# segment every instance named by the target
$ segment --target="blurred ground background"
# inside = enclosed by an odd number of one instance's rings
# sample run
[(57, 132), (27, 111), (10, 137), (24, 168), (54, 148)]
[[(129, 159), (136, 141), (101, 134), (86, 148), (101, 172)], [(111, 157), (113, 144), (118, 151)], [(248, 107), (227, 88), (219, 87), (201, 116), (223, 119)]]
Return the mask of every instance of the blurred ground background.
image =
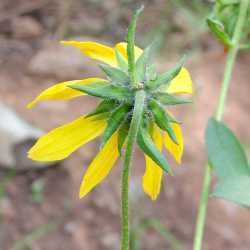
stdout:
[[(132, 227), (133, 250), (162, 250), (191, 249), (195, 218), (201, 185), (202, 175), (206, 158), (203, 135), (207, 119), (215, 111), (225, 58), (224, 50), (208, 32), (205, 23), (205, 18), (212, 6), (210, 1), (188, 0), (150, 0), (146, 1), (114, 0), (103, 1), (97, 0), (0, 0), (0, 102), (7, 105), (32, 124), (47, 131), (57, 126), (70, 121), (89, 110), (96, 101), (88, 97), (81, 98), (68, 102), (45, 102), (31, 110), (26, 110), (26, 104), (42, 90), (55, 83), (71, 79), (79, 79), (100, 74), (95, 62), (86, 58), (74, 49), (65, 48), (57, 42), (61, 39), (71, 39), (94, 40), (107, 44), (113, 44), (124, 39), (131, 12), (139, 3), (144, 2), (146, 9), (139, 22), (137, 42), (140, 46), (147, 45), (152, 38), (158, 41), (157, 65), (159, 70), (165, 70), (179, 59), (183, 52), (189, 53), (189, 62), (187, 66), (192, 74), (195, 87), (194, 103), (174, 111), (177, 117), (182, 120), (186, 143), (186, 149), (182, 167), (175, 168), (176, 177), (168, 177), (164, 179), (163, 189), (157, 202), (151, 202), (141, 191), (141, 179), (144, 169), (144, 159), (140, 153), (136, 152), (131, 181)], [(119, 199), (121, 164), (117, 166), (105, 182), (83, 200), (78, 200), (78, 189), (84, 171), (98, 149), (98, 142), (93, 142), (81, 149), (59, 165), (40, 171), (36, 170), (21, 172), (0, 168), (0, 250), (115, 250), (119, 249)], [(210, 202), (203, 250), (250, 250), (250, 219), (248, 210), (221, 200), (211, 199)], [(240, 55), (237, 63), (226, 111), (225, 119), (241, 140), (244, 145), (249, 146), (250, 129), (248, 125), (250, 104), (249, 93), (249, 71), (250, 55)], [(0, 123), (4, 122), (0, 116)]]

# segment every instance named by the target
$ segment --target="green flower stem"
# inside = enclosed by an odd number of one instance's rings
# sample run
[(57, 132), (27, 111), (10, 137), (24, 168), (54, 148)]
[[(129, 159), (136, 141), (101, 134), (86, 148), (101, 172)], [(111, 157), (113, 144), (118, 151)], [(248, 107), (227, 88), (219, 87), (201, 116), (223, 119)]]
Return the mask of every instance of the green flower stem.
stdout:
[(133, 115), (128, 135), (127, 146), (125, 154), (122, 176), (121, 198), (122, 200), (121, 211), (122, 227), (121, 250), (129, 250), (129, 175), (132, 157), (134, 146), (141, 121), (144, 108), (145, 94), (144, 90), (139, 90), (136, 92), (135, 101)]
[[(234, 33), (232, 40), (232, 45), (228, 52), (225, 68), (223, 81), (222, 82), (220, 94), (218, 108), (217, 106), (216, 119), (220, 122), (222, 118), (224, 113), (226, 99), (228, 92), (231, 80), (233, 70), (237, 54), (240, 48), (240, 42), (243, 30), (244, 23), (247, 17), (248, 6), (249, 0), (241, 0), (240, 5), (240, 9), (238, 18)], [(201, 195), (198, 212), (196, 225), (194, 239), (194, 243), (193, 250), (201, 250), (205, 224), (206, 218), (208, 200), (210, 191), (212, 176), (212, 170), (211, 165), (207, 164), (203, 182), (203, 189)]]

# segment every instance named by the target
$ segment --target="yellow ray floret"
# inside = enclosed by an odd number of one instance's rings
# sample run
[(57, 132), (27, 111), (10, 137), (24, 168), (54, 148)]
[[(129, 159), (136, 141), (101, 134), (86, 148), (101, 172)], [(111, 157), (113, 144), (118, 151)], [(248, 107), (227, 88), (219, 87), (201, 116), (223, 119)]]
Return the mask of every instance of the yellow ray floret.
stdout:
[[(163, 170), (149, 157), (145, 155), (146, 164), (146, 168), (145, 173), (142, 180), (143, 184), (143, 189), (145, 193), (149, 195), (152, 200), (156, 200), (160, 192), (163, 173)], [(152, 138), (157, 148), (161, 151), (162, 149), (163, 144), (162, 139), (162, 135), (160, 130), (155, 124), (153, 128)]]
[(89, 118), (82, 117), (72, 122), (60, 127), (53, 130), (47, 134), (41, 137), (31, 149), (28, 153), (29, 158), (39, 161), (53, 161), (60, 160), (64, 159), (83, 145), (88, 142), (100, 135), (103, 131), (106, 125), (106, 120), (103, 116), (99, 116), (87, 117)]
[(118, 147), (118, 134), (116, 133), (112, 135), (112, 136), (101, 150), (97, 155), (88, 168), (85, 174), (81, 184), (79, 193), (79, 197), (82, 198), (87, 194), (97, 185), (107, 176), (114, 165), (116, 161), (119, 156)]
[(169, 86), (166, 91), (170, 94), (191, 94), (193, 93), (192, 80), (190, 75), (187, 69), (183, 67), (179, 74), (172, 80)]
[[(91, 58), (105, 63), (110, 65), (114, 67), (117, 67), (117, 62), (116, 58), (115, 49), (105, 45), (99, 43), (88, 41), (83, 42), (77, 41), (62, 41), (61, 44), (72, 46), (78, 48), (85, 55)], [(126, 60), (127, 58), (127, 53), (126, 51), (127, 43), (123, 42), (116, 44), (115, 48), (123, 55)], [(136, 59), (141, 55), (142, 51), (141, 49), (135, 46), (135, 59)]]
[(181, 161), (184, 149), (184, 142), (182, 130), (180, 126), (181, 125), (175, 124), (177, 123), (172, 123), (171, 125), (174, 131), (178, 144), (178, 145), (172, 141), (172, 140), (166, 132), (164, 132), (163, 140), (166, 148), (180, 165)]
[(86, 94), (84, 93), (70, 88), (67, 86), (74, 84), (83, 85), (90, 84), (102, 81), (106, 81), (100, 78), (86, 78), (88, 79), (78, 80), (74, 80), (60, 83), (56, 84), (49, 88), (45, 90), (26, 106), (29, 108), (31, 108), (38, 103), (42, 101), (49, 100), (69, 100), (76, 97), (81, 96)]

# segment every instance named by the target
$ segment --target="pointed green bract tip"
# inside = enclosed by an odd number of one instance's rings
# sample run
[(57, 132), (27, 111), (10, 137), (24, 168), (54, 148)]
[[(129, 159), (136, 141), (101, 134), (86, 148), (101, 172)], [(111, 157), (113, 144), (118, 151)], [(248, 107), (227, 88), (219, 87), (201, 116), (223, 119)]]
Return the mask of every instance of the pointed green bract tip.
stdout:
[(139, 15), (143, 12), (144, 8), (144, 7), (143, 3), (137, 10), (136, 8), (135, 15), (139, 16), (137, 15)]

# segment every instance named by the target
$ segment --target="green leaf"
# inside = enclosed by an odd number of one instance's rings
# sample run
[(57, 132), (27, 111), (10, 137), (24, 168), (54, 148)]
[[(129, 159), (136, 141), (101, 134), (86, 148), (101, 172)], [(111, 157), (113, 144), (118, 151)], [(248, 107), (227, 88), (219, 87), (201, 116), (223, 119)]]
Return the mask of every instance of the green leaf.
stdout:
[(140, 8), (136, 10), (135, 14), (133, 16), (128, 28), (127, 39), (127, 46), (128, 64), (128, 68), (129, 74), (131, 78), (131, 81), (135, 82), (135, 55), (134, 51), (135, 43), (135, 32), (136, 28), (137, 20), (144, 8), (144, 6), (141, 6)]
[(128, 134), (130, 126), (130, 121), (127, 119), (121, 126), (118, 133), (118, 150), (120, 154), (121, 157), (122, 154), (122, 148), (124, 144)]
[(152, 111), (156, 124), (163, 130), (167, 132), (170, 137), (173, 141), (175, 143), (178, 145), (177, 139), (173, 129), (172, 128), (170, 118), (166, 113), (164, 109), (161, 106), (156, 100), (152, 99), (149, 103), (150, 110)]
[(117, 102), (115, 100), (111, 100), (107, 99), (109, 100), (103, 100), (92, 112), (88, 113), (86, 117), (88, 117), (103, 113), (109, 112), (114, 109), (117, 105)]
[(157, 148), (151, 138), (146, 128), (141, 127), (139, 130), (138, 134), (137, 139), (138, 144), (144, 153), (147, 155), (156, 163), (166, 172), (171, 174), (172, 176), (172, 171), (170, 166), (165, 158), (162, 154)]
[(127, 74), (123, 71), (117, 68), (113, 67), (110, 66), (105, 64), (101, 64), (100, 67), (107, 76), (111, 79), (112, 83), (112, 84), (120, 86), (125, 86), (129, 84), (129, 78)]
[(128, 113), (131, 108), (132, 107), (126, 104), (124, 104), (122, 105), (112, 112), (108, 120), (106, 129), (104, 131), (101, 144), (101, 146), (102, 148), (105, 144), (113, 134), (127, 118)]
[(221, 22), (210, 17), (211, 18), (207, 18), (207, 23), (211, 31), (221, 42), (228, 47), (232, 46), (231, 45), (231, 40), (229, 36), (225, 31), (224, 29), (224, 25)]
[(249, 170), (247, 158), (238, 139), (234, 136), (233, 132), (229, 130), (226, 126), (212, 118), (211, 118), (208, 123), (206, 131), (206, 143), (208, 154), (209, 159), (219, 179), (232, 178), (239, 176), (246, 175), (250, 174), (250, 168)]
[(97, 83), (82, 85), (73, 84), (75, 85), (69, 85), (71, 88), (76, 90), (81, 91), (88, 94), (88, 95), (104, 98), (116, 99), (120, 101), (130, 101), (133, 99), (133, 95), (132, 94), (128, 89), (124, 87), (114, 86), (109, 83), (105, 82), (99, 82)]
[(185, 99), (181, 97), (174, 96), (167, 93), (165, 93), (159, 92), (161, 93), (156, 93), (154, 96), (154, 98), (158, 100), (161, 104), (166, 105), (174, 105), (185, 104), (192, 103), (192, 101), (190, 100)]
[(158, 76), (156, 80), (154, 81), (150, 81), (148, 87), (151, 89), (157, 89), (162, 86), (163, 86), (163, 84), (165, 89), (177, 75), (178, 75), (182, 68), (184, 64), (185, 60), (186, 57), (184, 56), (180, 61), (178, 64), (168, 71)]
[(151, 50), (152, 52), (152, 45), (151, 45), (146, 48), (138, 59), (137, 58), (136, 65), (136, 80), (140, 82), (144, 82), (146, 79), (146, 69), (149, 61)]
[(125, 72), (128, 72), (128, 64), (124, 57), (123, 56), (118, 49), (115, 49), (116, 60), (117, 60), (118, 65), (120, 68), (121, 69)]
[(235, 178), (229, 178), (225, 179), (220, 182), (219, 183), (215, 189), (215, 191), (210, 195), (212, 196), (222, 198), (239, 204), (245, 206), (250, 207), (250, 196), (249, 192), (250, 188), (250, 176), (238, 176)]

